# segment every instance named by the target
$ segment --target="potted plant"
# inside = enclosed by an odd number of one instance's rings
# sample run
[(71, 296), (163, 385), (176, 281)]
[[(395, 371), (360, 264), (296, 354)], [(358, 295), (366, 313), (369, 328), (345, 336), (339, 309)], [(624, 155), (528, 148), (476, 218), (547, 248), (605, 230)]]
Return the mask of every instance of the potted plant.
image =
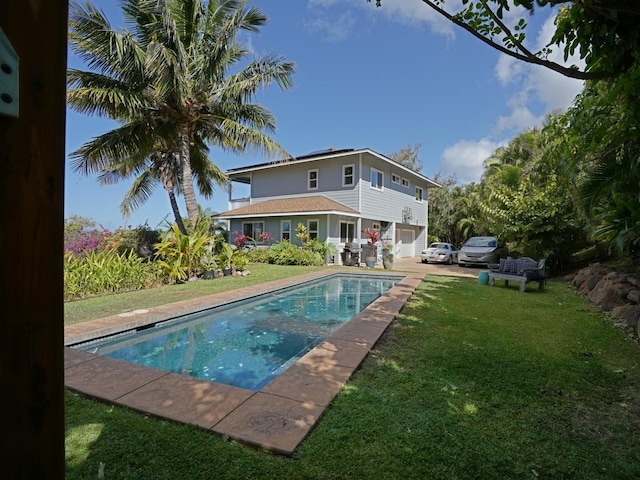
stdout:
[(327, 264), (335, 262), (334, 257), (338, 252), (338, 250), (335, 244), (326, 240), (323, 245), (324, 249), (324, 252), (325, 264)]
[(383, 267), (386, 269), (392, 269), (393, 267), (393, 263), (394, 257), (393, 253), (388, 252), (390, 253), (385, 253), (383, 256)]
[(234, 251), (230, 244), (224, 243), (220, 245), (219, 250), (217, 254), (217, 263), (218, 267), (223, 271), (224, 276), (228, 276), (232, 274), (231, 264)]
[(202, 265), (203, 270), (202, 277), (204, 279), (215, 279), (215, 273), (217, 265), (217, 259), (211, 250), (207, 250), (206, 254), (203, 256)]
[(394, 258), (393, 249), (392, 245), (385, 242), (383, 246), (383, 266), (385, 269), (389, 269), (393, 268), (393, 262)]

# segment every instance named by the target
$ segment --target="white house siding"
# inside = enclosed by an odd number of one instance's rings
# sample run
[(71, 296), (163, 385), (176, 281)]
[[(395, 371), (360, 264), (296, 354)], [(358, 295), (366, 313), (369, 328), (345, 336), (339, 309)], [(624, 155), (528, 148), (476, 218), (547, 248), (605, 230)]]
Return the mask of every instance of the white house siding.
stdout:
[(413, 229), (398, 229), (399, 251), (399, 255), (401, 258), (412, 257), (416, 256), (415, 251), (415, 233)]

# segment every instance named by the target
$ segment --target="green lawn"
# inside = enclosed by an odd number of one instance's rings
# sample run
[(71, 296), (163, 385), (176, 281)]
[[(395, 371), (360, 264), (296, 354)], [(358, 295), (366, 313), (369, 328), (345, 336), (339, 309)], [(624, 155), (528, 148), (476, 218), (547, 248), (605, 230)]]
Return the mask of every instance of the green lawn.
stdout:
[[(524, 295), (514, 288), (481, 286), (475, 279), (428, 276), (405, 309), (334, 401), (291, 459), (235, 443), (217, 435), (89, 400), (72, 393), (66, 392), (67, 479), (95, 479), (102, 461), (106, 479), (561, 479), (640, 479), (640, 401), (640, 347), (624, 335), (565, 284), (550, 281), (545, 292), (529, 291)], [(95, 318), (88, 303), (98, 300), (88, 300), (84, 310), (88, 318)]]

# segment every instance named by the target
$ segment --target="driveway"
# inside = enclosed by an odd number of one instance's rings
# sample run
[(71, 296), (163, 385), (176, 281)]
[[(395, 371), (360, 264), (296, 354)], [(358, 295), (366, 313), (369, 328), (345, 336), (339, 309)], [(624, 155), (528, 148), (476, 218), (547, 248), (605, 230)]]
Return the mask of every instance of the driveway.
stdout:
[(422, 264), (420, 257), (408, 257), (404, 258), (398, 258), (394, 259), (393, 270), (416, 272), (435, 275), (455, 276), (477, 278), (480, 272), (484, 268), (474, 267), (461, 267), (456, 264), (451, 265), (430, 263), (426, 264)]

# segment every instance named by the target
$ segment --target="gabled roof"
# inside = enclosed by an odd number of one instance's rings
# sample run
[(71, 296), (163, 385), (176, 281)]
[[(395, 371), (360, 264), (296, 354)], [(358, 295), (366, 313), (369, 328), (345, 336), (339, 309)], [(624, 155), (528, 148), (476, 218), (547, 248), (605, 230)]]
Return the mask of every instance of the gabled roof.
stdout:
[(250, 173), (257, 170), (282, 167), (292, 163), (300, 163), (357, 154), (363, 153), (367, 153), (384, 161), (390, 164), (407, 175), (418, 177), (428, 184), (427, 188), (438, 187), (442, 186), (422, 174), (414, 171), (387, 157), (374, 151), (369, 148), (355, 149), (351, 148), (345, 149), (330, 148), (325, 150), (318, 151), (305, 155), (277, 161), (263, 163), (230, 169), (226, 172), (234, 182), (251, 184)]
[(353, 152), (354, 148), (342, 149), (338, 149), (334, 147), (324, 150), (315, 151), (305, 155), (294, 157), (292, 157), (277, 161), (267, 162), (236, 168), (228, 169), (226, 173), (234, 173), (240, 171), (256, 169), (286, 163), (310, 160), (323, 157), (328, 157)]
[(326, 197), (322, 196), (308, 196), (304, 197), (294, 197), (290, 198), (269, 200), (223, 212), (214, 217), (224, 219), (230, 218), (251, 217), (268, 215), (273, 216), (281, 216), (295, 214), (336, 214), (359, 215), (358, 211)]

